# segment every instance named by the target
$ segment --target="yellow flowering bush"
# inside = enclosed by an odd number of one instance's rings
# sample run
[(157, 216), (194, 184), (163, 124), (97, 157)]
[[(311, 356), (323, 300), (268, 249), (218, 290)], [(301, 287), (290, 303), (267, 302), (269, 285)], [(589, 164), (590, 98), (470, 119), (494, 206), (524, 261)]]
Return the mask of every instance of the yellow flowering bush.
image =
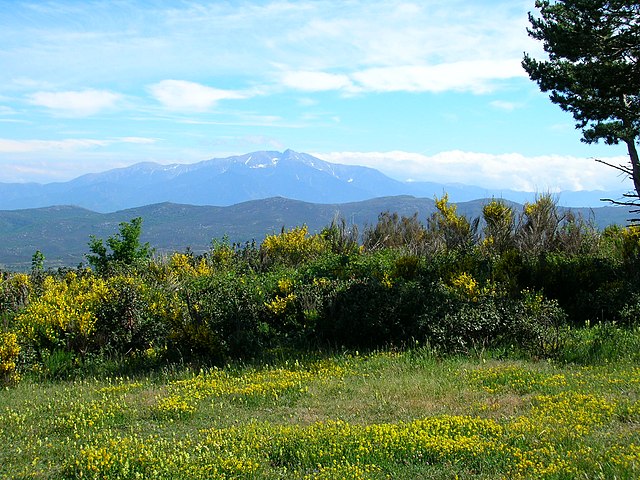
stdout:
[(278, 295), (271, 301), (265, 303), (266, 308), (272, 313), (277, 316), (283, 315), (294, 303), (296, 299), (296, 294), (290, 293), (283, 297)]
[(435, 205), (440, 215), (441, 219), (445, 221), (453, 226), (462, 226), (464, 222), (463, 218), (457, 215), (457, 206), (449, 203), (448, 194), (444, 194), (441, 198), (435, 198)]
[(146, 285), (140, 277), (121, 274), (105, 278), (86, 272), (70, 272), (60, 278), (49, 275), (42, 280), (41, 294), (30, 302), (15, 319), (19, 342), (35, 350), (53, 351), (59, 349), (82, 354), (92, 351), (100, 351), (106, 348), (114, 349), (122, 353), (132, 353), (148, 348), (156, 338), (161, 338), (165, 329), (165, 318), (157, 313), (171, 309), (164, 299)]
[(294, 283), (290, 278), (282, 278), (277, 281), (278, 292), (273, 300), (264, 303), (267, 309), (267, 310), (276, 316), (282, 316), (293, 307), (297, 298), (296, 294), (293, 293)]
[(480, 289), (478, 283), (473, 276), (465, 272), (463, 272), (451, 280), (451, 290), (463, 298), (468, 299), (476, 302), (480, 293)]
[[(178, 329), (182, 328), (188, 307), (188, 305), (177, 290), (167, 291), (155, 290), (151, 292), (149, 304), (149, 313), (161, 319), (170, 327)], [(194, 308), (198, 308), (196, 305)]]
[(494, 199), (483, 207), (482, 211), (483, 215), (483, 218), (488, 225), (503, 225), (507, 226), (511, 225), (514, 220), (514, 213), (512, 209), (502, 201)]
[(16, 369), (17, 365), (16, 365), (20, 352), (20, 348), (18, 344), (16, 333), (0, 333), (0, 385), (7, 385), (15, 383), (21, 379)]
[(16, 318), (20, 339), (25, 342), (37, 348), (49, 348), (67, 346), (69, 342), (80, 348), (86, 345), (95, 330), (97, 307), (109, 296), (109, 288), (107, 282), (101, 278), (93, 275), (70, 272), (62, 279), (57, 279), (52, 276), (48, 276), (43, 280), (42, 294), (28, 305)]
[(200, 276), (209, 275), (213, 273), (213, 269), (208, 264), (204, 257), (198, 260), (194, 259), (192, 255), (176, 252), (169, 259), (168, 265), (171, 272), (179, 276), (197, 277)]
[(227, 268), (231, 266), (236, 256), (236, 246), (229, 245), (228, 239), (225, 237), (221, 240), (214, 239), (208, 256), (212, 263), (216, 266), (222, 268)]
[(624, 258), (631, 259), (637, 256), (640, 252), (640, 226), (636, 225), (632, 225), (621, 230), (620, 234), (622, 238), (622, 247)]
[(279, 291), (283, 294), (288, 294), (292, 292), (294, 285), (294, 281), (289, 278), (285, 278), (278, 280), (278, 287)]
[(321, 235), (309, 235), (308, 228), (306, 225), (301, 227), (297, 227), (287, 231), (284, 231), (278, 235), (270, 235), (265, 238), (261, 245), (261, 252), (266, 262), (271, 264), (278, 263), (295, 266), (302, 262), (313, 258), (319, 254), (327, 250), (328, 247)]
[(466, 217), (457, 213), (457, 205), (449, 203), (448, 195), (444, 194), (441, 198), (435, 198), (435, 202), (436, 210), (429, 219), (428, 224), (428, 230), (430, 235), (435, 239), (439, 246), (450, 250), (464, 247), (469, 245), (473, 238), (473, 230), (472, 225)]
[(513, 244), (513, 232), (515, 223), (513, 209), (500, 200), (493, 200), (484, 206), (482, 210), (483, 219), (485, 223), (484, 232), (485, 237), (482, 246), (488, 251), (493, 251), (502, 252)]

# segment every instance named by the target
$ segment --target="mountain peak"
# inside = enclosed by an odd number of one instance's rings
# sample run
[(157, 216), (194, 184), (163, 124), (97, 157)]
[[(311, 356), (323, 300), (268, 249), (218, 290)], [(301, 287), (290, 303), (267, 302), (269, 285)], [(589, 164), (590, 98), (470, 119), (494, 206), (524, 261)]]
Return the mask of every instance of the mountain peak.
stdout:
[(297, 152), (290, 149), (286, 149), (282, 154), (282, 158), (285, 159), (300, 160), (300, 155), (302, 155)]

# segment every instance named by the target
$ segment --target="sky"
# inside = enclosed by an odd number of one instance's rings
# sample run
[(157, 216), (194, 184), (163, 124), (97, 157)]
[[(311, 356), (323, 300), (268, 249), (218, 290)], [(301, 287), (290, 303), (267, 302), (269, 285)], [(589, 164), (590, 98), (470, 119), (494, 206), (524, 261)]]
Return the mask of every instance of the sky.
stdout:
[(534, 0), (438, 0), (404, 1), (349, 0), (287, 1), (19, 1), (0, 0), (0, 182), (54, 182), (141, 162), (188, 163), (264, 150), (305, 152), (331, 162), (374, 167), (399, 180), (427, 181), (529, 191), (590, 190), (628, 191), (632, 185), (614, 169), (595, 162), (594, 157), (614, 163), (627, 162), (623, 146), (583, 145), (571, 115), (560, 110), (527, 76), (520, 64), (524, 52), (543, 59), (542, 45), (527, 36), (528, 12), (534, 10)]

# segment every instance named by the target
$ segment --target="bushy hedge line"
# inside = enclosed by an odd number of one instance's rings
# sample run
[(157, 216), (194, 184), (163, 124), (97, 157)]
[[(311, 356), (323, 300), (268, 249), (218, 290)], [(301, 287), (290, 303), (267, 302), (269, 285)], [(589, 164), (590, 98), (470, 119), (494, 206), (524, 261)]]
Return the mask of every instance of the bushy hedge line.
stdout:
[(36, 266), (30, 274), (4, 272), (0, 281), (0, 382), (16, 381), (19, 368), (54, 369), (59, 362), (81, 364), (89, 358), (166, 359), (198, 359), (218, 363), (240, 358), (251, 358), (273, 348), (331, 347), (361, 349), (424, 343), (447, 353), (499, 347), (537, 356), (555, 355), (561, 350), (564, 330), (591, 322), (615, 322), (636, 327), (640, 309), (639, 276), (640, 228), (610, 228), (600, 233), (578, 218), (560, 215), (548, 196), (516, 213), (497, 200), (486, 205), (482, 220), (467, 221), (444, 198), (437, 201), (438, 212), (422, 224), (417, 217), (382, 214), (378, 224), (365, 230), (361, 238), (342, 221), (313, 236), (303, 226), (268, 237), (260, 244), (233, 245), (216, 240), (207, 254), (196, 256), (188, 252), (153, 258), (133, 240), (130, 248), (144, 253), (127, 262), (116, 262), (105, 250), (100, 268), (47, 272)]

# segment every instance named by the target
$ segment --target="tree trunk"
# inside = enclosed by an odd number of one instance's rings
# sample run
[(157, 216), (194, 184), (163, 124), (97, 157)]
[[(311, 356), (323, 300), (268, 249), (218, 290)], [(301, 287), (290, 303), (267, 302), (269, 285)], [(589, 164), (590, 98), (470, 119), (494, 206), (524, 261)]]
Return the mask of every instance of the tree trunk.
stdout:
[(637, 199), (640, 199), (640, 160), (637, 149), (635, 143), (635, 139), (631, 139), (626, 141), (626, 142), (631, 163), (631, 169), (632, 173), (631, 177), (633, 181)]

